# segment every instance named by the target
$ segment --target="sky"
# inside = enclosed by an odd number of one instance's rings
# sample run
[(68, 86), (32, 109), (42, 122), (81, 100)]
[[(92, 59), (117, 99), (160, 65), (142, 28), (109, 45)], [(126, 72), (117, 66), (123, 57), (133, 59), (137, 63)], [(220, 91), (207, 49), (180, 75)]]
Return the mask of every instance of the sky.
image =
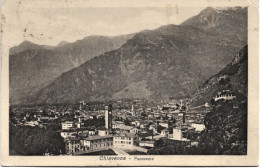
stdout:
[(191, 17), (197, 14), (206, 7), (191, 8), (174, 6), (170, 5), (163, 7), (91, 7), (76, 5), (71, 6), (65, 3), (61, 5), (55, 5), (41, 3), (38, 0), (36, 5), (33, 5), (22, 0), (17, 3), (13, 4), (13, 8), (6, 8), (3, 13), (6, 13), (4, 21), (5, 26), (3, 30), (4, 32), (10, 40), (10, 47), (15, 46), (26, 40), (30, 41), (37, 44), (52, 45), (56, 45), (62, 41), (73, 42), (90, 35), (101, 35), (112, 36), (132, 33), (147, 29), (149, 30), (157, 28), (163, 25), (172, 24), (179, 24)]

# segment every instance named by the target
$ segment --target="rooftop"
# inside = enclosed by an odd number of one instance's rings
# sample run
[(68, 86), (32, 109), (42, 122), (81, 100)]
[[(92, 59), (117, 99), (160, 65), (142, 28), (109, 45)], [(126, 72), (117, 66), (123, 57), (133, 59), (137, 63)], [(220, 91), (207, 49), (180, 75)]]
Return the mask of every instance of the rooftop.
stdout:
[(126, 130), (130, 130), (134, 128), (135, 127), (124, 125), (122, 125), (122, 127), (121, 125), (119, 129)]
[(142, 143), (153, 144), (156, 142), (154, 141), (141, 141), (138, 143)]
[(66, 122), (62, 122), (62, 124), (69, 124), (74, 122), (72, 121), (64, 121)]
[(136, 137), (136, 134), (132, 133), (122, 133), (114, 135), (114, 137), (128, 137), (132, 138)]
[(93, 136), (90, 136), (86, 138), (84, 138), (84, 140), (88, 140), (89, 141), (103, 139), (107, 138), (111, 138), (114, 136), (110, 135), (103, 136), (97, 135)]
[(169, 130), (167, 129), (165, 129), (161, 131), (167, 132), (165, 131), (169, 132)]

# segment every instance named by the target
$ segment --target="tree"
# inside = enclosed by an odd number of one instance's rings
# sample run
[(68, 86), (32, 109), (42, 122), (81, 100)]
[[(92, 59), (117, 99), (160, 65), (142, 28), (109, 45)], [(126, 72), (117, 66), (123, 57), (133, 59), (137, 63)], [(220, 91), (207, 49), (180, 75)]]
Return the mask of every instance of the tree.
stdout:
[(15, 127), (11, 125), (10, 126), (9, 136), (10, 138), (10, 143), (9, 147), (10, 151), (10, 155), (42, 155), (47, 151), (49, 151), (49, 153), (54, 155), (58, 155), (62, 153), (65, 153), (65, 143), (64, 143), (62, 138), (53, 125), (47, 126), (46, 128), (34, 127), (19, 126)]
[(127, 117), (124, 121), (124, 124), (130, 126), (131, 126), (131, 124), (129, 120), (128, 119)]

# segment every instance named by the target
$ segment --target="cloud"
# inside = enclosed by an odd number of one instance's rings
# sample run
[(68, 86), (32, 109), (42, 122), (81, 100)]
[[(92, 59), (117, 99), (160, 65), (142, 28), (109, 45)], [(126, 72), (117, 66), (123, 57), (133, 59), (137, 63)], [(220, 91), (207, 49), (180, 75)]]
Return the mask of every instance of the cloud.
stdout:
[(38, 44), (56, 45), (61, 41), (65, 41), (72, 42), (83, 38), (90, 35), (106, 35), (110, 36), (133, 33), (146, 29), (154, 29), (166, 24), (177, 24), (184, 20), (184, 18), (197, 14), (200, 9), (192, 11), (182, 10), (178, 15), (175, 12), (174, 8), (167, 11), (165, 7), (155, 8), (149, 8), (145, 7), (141, 8), (82, 8), (80, 7), (68, 8), (63, 5), (53, 7), (49, 5), (43, 6), (39, 6), (39, 1), (37, 1), (38, 7), (22, 5), (15, 10), (9, 9), (7, 18), (8, 24), (4, 25), (5, 36), (9, 39), (16, 39), (14, 40), (10, 40), (9, 47), (17, 45), (23, 41), (28, 40)]

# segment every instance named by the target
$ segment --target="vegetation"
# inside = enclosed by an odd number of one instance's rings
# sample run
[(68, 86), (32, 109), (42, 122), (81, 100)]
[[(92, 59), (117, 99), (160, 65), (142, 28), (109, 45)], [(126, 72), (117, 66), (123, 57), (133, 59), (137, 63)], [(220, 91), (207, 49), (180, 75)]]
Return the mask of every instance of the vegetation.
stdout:
[(189, 147), (187, 146), (191, 143), (189, 142), (182, 141), (178, 141), (167, 139), (161, 139), (157, 141), (155, 145), (157, 146), (157, 147), (150, 149), (148, 152), (149, 155), (182, 155), (195, 154), (196, 148), (194, 147)]
[(111, 149), (107, 149), (109, 150), (106, 150), (94, 152), (82, 154), (83, 155), (116, 155), (116, 153)]
[(105, 125), (105, 121), (104, 118), (98, 118), (94, 117), (93, 119), (89, 119), (84, 121), (84, 126), (87, 127), (95, 126), (96, 128), (101, 127)]
[(226, 78), (224, 79), (223, 77), (221, 80), (220, 78), (219, 84), (221, 85), (225, 85), (229, 83), (230, 82), (230, 78)]
[[(239, 154), (246, 154), (247, 148), (247, 102), (246, 98), (241, 95), (237, 95), (237, 100), (233, 101), (218, 101), (212, 113), (208, 114), (205, 119), (205, 123), (207, 131), (201, 135), (201, 142), (199, 145), (200, 149), (206, 154), (230, 154), (234, 155)], [(232, 108), (234, 107), (234, 103), (238, 104), (238, 108)]]
[(57, 125), (50, 125), (43, 128), (37, 127), (18, 126), (14, 126), (10, 124), (9, 139), (10, 137), (9, 144), (10, 142), (9, 147), (10, 155), (43, 155), (46, 153), (48, 153), (52, 155), (56, 155), (63, 154), (65, 151), (65, 145), (62, 138), (56, 130), (58, 130), (58, 129)]
[[(247, 155), (247, 99), (242, 95), (238, 94), (236, 100), (232, 101), (216, 101), (212, 112), (208, 113), (205, 118), (206, 131), (199, 134), (195, 133), (190, 133), (186, 136), (192, 140), (189, 143), (184, 141), (185, 142), (172, 141), (174, 140), (161, 139), (157, 142), (156, 147), (148, 151), (148, 154), (155, 155)], [(191, 146), (191, 142), (196, 141), (194, 142), (198, 141), (198, 146)], [(238, 104), (238, 107), (234, 108), (234, 104)]]

